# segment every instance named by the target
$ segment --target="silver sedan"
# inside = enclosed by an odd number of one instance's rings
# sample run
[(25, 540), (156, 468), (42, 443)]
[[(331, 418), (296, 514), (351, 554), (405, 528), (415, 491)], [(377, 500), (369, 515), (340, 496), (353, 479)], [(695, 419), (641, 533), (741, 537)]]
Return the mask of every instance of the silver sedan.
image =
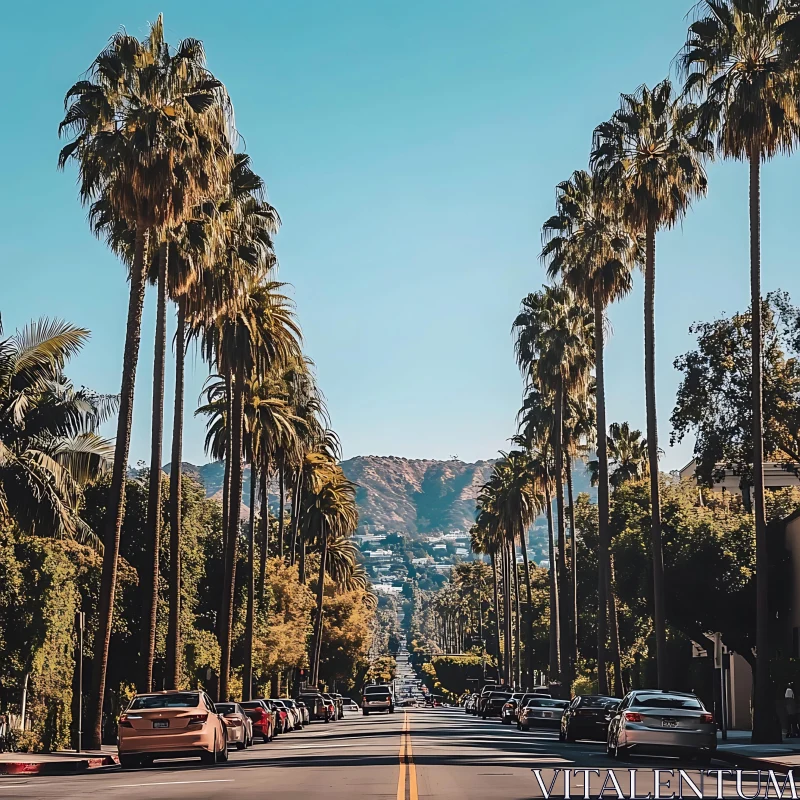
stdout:
[(631, 753), (645, 753), (689, 756), (703, 763), (709, 763), (716, 749), (716, 724), (712, 715), (694, 694), (654, 690), (635, 690), (627, 694), (609, 725), (607, 748), (609, 754), (619, 758)]

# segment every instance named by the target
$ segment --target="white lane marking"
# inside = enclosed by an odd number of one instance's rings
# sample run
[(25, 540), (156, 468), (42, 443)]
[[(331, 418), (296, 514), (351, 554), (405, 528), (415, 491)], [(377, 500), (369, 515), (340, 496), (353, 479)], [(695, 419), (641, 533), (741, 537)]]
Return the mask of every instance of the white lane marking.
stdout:
[(19, 784), (0, 785), (0, 789), (5, 789), (25, 787), (32, 785), (29, 783), (17, 783)]
[(166, 782), (153, 782), (134, 784), (121, 784), (113, 785), (108, 788), (138, 788), (150, 786), (178, 785), (216, 783), (225, 782), (235, 782), (235, 779), (209, 779), (207, 780), (170, 781)]

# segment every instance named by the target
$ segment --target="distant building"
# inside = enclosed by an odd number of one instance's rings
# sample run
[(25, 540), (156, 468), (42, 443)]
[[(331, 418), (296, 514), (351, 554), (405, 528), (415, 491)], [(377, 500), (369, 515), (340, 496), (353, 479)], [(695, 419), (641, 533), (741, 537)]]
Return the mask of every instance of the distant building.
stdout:
[(448, 545), (444, 544), (436, 544), (431, 548), (434, 550), (445, 550), (446, 552), (447, 546)]
[[(786, 468), (788, 464), (780, 462), (774, 462), (764, 461), (764, 486), (768, 489), (773, 489), (789, 487), (800, 487), (800, 480), (794, 472)], [(736, 475), (733, 470), (726, 469), (722, 478), (714, 482), (713, 490), (741, 493), (740, 476)], [(680, 480), (696, 483), (696, 460), (693, 460), (677, 473)], [(723, 466), (719, 464), (719, 471), (723, 473)]]
[(429, 556), (425, 556), (427, 557), (412, 558), (411, 563), (415, 566), (422, 566), (432, 562), (433, 559)]
[(455, 551), (455, 554), (459, 556), (465, 556), (469, 555), (469, 549), (461, 547), (457, 547)]
[(365, 555), (369, 556), (371, 561), (376, 561), (387, 560), (392, 558), (393, 554), (391, 550), (378, 549), (370, 551), (366, 551)]

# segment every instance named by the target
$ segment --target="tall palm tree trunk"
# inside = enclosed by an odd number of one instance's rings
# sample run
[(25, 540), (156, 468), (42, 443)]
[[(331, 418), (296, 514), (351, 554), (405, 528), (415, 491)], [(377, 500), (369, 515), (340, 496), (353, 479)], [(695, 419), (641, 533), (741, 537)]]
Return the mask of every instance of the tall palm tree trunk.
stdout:
[(98, 627), (96, 636), (88, 721), (92, 748), (99, 750), (102, 742), (102, 714), (116, 585), (121, 528), (124, 514), (125, 488), (130, 441), (135, 383), (141, 334), (141, 324), (145, 290), (145, 275), (144, 264), (148, 238), (148, 230), (140, 223), (137, 224), (134, 257), (131, 269), (129, 301), (127, 317), (114, 463), (103, 528), (103, 561), (98, 610)]
[(301, 502), (303, 477), (302, 469), (298, 469), (293, 489), (291, 517), (290, 564), (294, 566), (296, 559), (297, 544), (299, 523), (299, 507)]
[(231, 424), (232, 462), (231, 468), (230, 511), (228, 525), (226, 555), (226, 568), (223, 598), (223, 635), (221, 643), (220, 676), (220, 701), (227, 701), (229, 696), (229, 687), (235, 591), (238, 533), (243, 483), (243, 473), (242, 452), (244, 377), (242, 368), (239, 363), (234, 376)]
[(323, 617), (325, 576), (328, 546), (328, 534), (327, 527), (323, 520), (322, 525), (322, 545), (320, 557), (320, 565), (317, 589), (315, 626), (312, 646), (310, 672), (313, 685), (317, 685), (319, 674), (319, 646), (321, 642)]
[(532, 608), (533, 610), (531, 580), (528, 556), (527, 553), (527, 533), (524, 529), (520, 529), (520, 542), (523, 559), (527, 607), (525, 616), (526, 638), (525, 679), (525, 685), (529, 688), (533, 686), (533, 627)]
[(164, 420), (164, 384), (166, 353), (167, 272), (168, 247), (166, 242), (162, 242), (159, 249), (159, 263), (157, 287), (157, 309), (154, 353), (151, 428), (151, 449), (146, 530), (145, 535), (148, 551), (149, 569), (142, 575), (144, 610), (142, 632), (142, 674), (139, 690), (146, 693), (152, 691), (153, 666), (155, 647), (158, 599), (161, 520), (162, 449)]
[(177, 306), (177, 326), (175, 340), (175, 377), (169, 501), (170, 539), (170, 565), (168, 631), (166, 653), (166, 688), (178, 689), (181, 682), (181, 631), (180, 622), (182, 593), (181, 578), (182, 474), (181, 469), (182, 457), (183, 419), (185, 380), (184, 372), (186, 341), (185, 298), (179, 298)]
[(265, 591), (266, 573), (266, 564), (269, 554), (269, 497), (268, 478), (270, 465), (268, 456), (265, 456), (260, 475), (260, 492), (261, 508), (259, 521), (261, 538), (258, 593), (259, 603), (263, 603)]
[(559, 378), (554, 401), (555, 420), (552, 434), (555, 465), (555, 482), (558, 544), (557, 563), (559, 602), (559, 645), (561, 673), (559, 677), (568, 690), (571, 685), (569, 674), (569, 651), (570, 633), (568, 588), (569, 584), (567, 575), (563, 477), (564, 473), (563, 444), (563, 414), (564, 396), (563, 379)]
[(763, 458), (762, 358), (760, 211), (760, 185), (761, 151), (754, 149), (749, 158), (750, 174), (749, 214), (750, 218), (750, 269), (751, 291), (752, 346), (753, 476), (753, 507), (755, 515), (756, 545), (756, 664), (753, 730), (753, 742), (767, 743), (780, 740), (780, 732), (776, 738), (774, 702), (771, 696), (769, 621), (769, 559), (766, 533)]
[(597, 647), (598, 689), (603, 696), (609, 693), (607, 671), (607, 582), (609, 551), (609, 483), (604, 368), (604, 310), (601, 292), (597, 289), (594, 296), (595, 358), (596, 382), (596, 414), (598, 473), (598, 586)]
[(516, 564), (516, 557), (514, 539), (512, 538), (509, 543), (515, 602), (515, 618), (516, 622), (515, 627), (516, 638), (515, 645), (515, 683), (517, 687), (521, 686), (522, 680), (522, 660), (521, 656), (522, 638), (522, 626), (520, 600), (519, 575)]
[(251, 462), (250, 499), (248, 534), (248, 567), (247, 602), (245, 628), (245, 657), (242, 694), (244, 700), (252, 700), (253, 672), (254, 618), (255, 590), (255, 523), (256, 489), (258, 476), (256, 467)]
[[(232, 428), (233, 382), (230, 367), (225, 367), (225, 387), (226, 421), (227, 428), (225, 446), (225, 457), (223, 481), (222, 516), (222, 542), (223, 564), (223, 577), (228, 574), (228, 533), (230, 513), (231, 473), (233, 459), (231, 434)], [(216, 626), (218, 641), (222, 641), (223, 636), (225, 609), (224, 591)]]
[(279, 519), (278, 524), (279, 552), (280, 558), (283, 559), (285, 554), (284, 525), (285, 497), (285, 454), (281, 451), (279, 467)]
[(578, 609), (577, 586), (577, 551), (572, 471), (572, 459), (568, 454), (565, 460), (568, 501), (568, 515), (570, 531), (570, 562), (569, 569), (570, 575), (571, 615), (571, 638), (570, 643), (571, 673), (573, 680), (577, 673), (578, 651)]
[(667, 660), (663, 553), (662, 549), (658, 452), (658, 439), (655, 386), (655, 320), (654, 316), (656, 225), (652, 214), (647, 222), (646, 237), (645, 292), (644, 301), (646, 409), (648, 457), (650, 476), (651, 514), (651, 542), (653, 565), (654, 621), (656, 643), (657, 677), (658, 688), (664, 689), (668, 687), (668, 665)]
[(512, 589), (511, 566), (510, 562), (508, 542), (504, 541), (503, 547), (504, 563), (504, 604), (505, 640), (506, 681), (509, 686), (513, 681), (514, 668), (513, 627)]
[(300, 544), (299, 569), (298, 579), (301, 585), (305, 585), (306, 581), (306, 541), (301, 537)]
[(493, 597), (495, 624), (496, 648), (496, 653), (498, 672), (498, 679), (503, 673), (503, 663), (501, 645), (501, 629), (500, 606), (496, 554), (491, 551), (490, 556), (492, 569), (493, 585)]
[(557, 681), (560, 673), (560, 635), (559, 612), (558, 579), (555, 560), (553, 515), (552, 514), (552, 500), (550, 490), (549, 475), (545, 475), (545, 491), (548, 529), (549, 573), (549, 606), (550, 610), (549, 633), (549, 681)]
[(613, 557), (609, 551), (608, 568), (606, 572), (607, 579), (606, 596), (608, 605), (611, 661), (614, 671), (614, 690), (615, 696), (624, 697), (624, 690), (622, 676), (621, 655), (616, 597), (614, 589), (614, 566)]

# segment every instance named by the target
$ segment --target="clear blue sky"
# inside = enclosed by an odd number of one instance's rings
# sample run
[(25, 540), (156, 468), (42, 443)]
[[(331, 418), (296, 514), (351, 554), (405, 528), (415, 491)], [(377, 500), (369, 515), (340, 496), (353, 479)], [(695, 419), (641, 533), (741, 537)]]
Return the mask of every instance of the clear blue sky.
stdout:
[[(123, 269), (87, 229), (85, 210), (77, 202), (74, 172), (56, 172), (57, 136), (64, 93), (120, 25), (143, 36), (147, 22), (163, 11), (169, 42), (191, 35), (204, 40), (213, 72), (226, 83), (235, 102), (238, 127), (285, 223), (277, 241), (282, 279), (292, 283), (306, 342), (348, 457), (362, 453), (471, 460), (490, 457), (507, 444), (522, 395), (509, 330), (521, 297), (545, 279), (538, 260), (540, 223), (552, 213), (555, 184), (586, 164), (593, 126), (613, 113), (620, 93), (663, 78), (683, 41), (691, 0), (573, 0), (572, 4), (525, 0), (380, 0), (309, 0), (211, 3), (171, 0), (157, 4), (87, 0), (79, 6), (46, 0), (37, 4), (13, 3), (3, 12), (7, 35), (0, 53), (6, 123), (0, 126), (0, 308), (7, 331), (39, 315), (62, 317), (93, 330), (92, 342), (70, 368), (75, 381), (109, 393), (119, 391), (127, 291)], [(689, 323), (742, 309), (748, 299), (747, 176), (742, 164), (720, 162), (710, 167), (711, 191), (679, 229), (659, 236), (657, 273), (658, 401), (665, 468), (680, 467), (692, 446), (668, 449), (669, 419), (678, 380), (672, 360), (690, 347)], [(764, 289), (785, 288), (800, 302), (795, 241), (799, 158), (773, 161), (764, 171)], [(641, 277), (635, 293), (611, 312), (614, 333), (608, 349), (608, 417), (644, 427)], [(154, 313), (147, 295), (130, 461), (147, 458)], [(206, 373), (200, 358), (189, 357), (185, 459), (202, 463), (203, 424), (191, 416)]]

